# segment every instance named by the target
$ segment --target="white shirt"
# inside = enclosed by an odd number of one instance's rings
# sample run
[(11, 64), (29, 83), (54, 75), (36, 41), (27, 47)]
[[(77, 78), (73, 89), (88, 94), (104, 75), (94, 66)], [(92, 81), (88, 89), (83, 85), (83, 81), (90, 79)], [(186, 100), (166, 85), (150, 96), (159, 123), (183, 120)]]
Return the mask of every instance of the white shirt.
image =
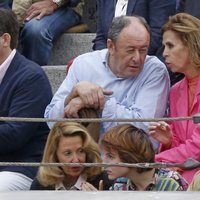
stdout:
[(122, 15), (126, 15), (127, 11), (128, 0), (117, 0), (117, 2), (115, 10), (115, 17), (122, 16)]
[(14, 57), (16, 53), (16, 49), (13, 49), (9, 56), (7, 58), (0, 66), (0, 85), (2, 81), (8, 68), (10, 65), (10, 64)]
[[(74, 186), (73, 186), (68, 190), (81, 190), (81, 184), (85, 182), (86, 182), (86, 177), (82, 176), (79, 176), (78, 180), (77, 181)], [(65, 184), (61, 183), (57, 185), (56, 184), (55, 190), (67, 190), (64, 185)]]

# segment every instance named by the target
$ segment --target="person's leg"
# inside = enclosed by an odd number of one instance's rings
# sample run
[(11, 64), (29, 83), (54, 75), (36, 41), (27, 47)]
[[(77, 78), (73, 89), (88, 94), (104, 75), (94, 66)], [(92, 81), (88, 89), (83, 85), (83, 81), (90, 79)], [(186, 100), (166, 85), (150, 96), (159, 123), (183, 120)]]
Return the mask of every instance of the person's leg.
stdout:
[(32, 179), (20, 173), (11, 172), (7, 171), (3, 171), (5, 172), (0, 172), (0, 192), (7, 191), (25, 190), (29, 190), (32, 182)]
[(26, 22), (21, 32), (20, 38), (22, 51), (22, 54), (26, 57), (34, 61), (40, 65), (47, 65), (50, 57), (51, 52), (53, 45), (53, 41), (59, 37), (65, 30), (81, 22), (81, 17), (70, 8), (64, 7), (62, 7), (55, 12), (51, 15), (47, 16), (44, 17), (40, 20), (35, 19), (35, 18), (28, 22)]
[(0, 8), (3, 8), (10, 9), (12, 5), (12, 0), (0, 0)]

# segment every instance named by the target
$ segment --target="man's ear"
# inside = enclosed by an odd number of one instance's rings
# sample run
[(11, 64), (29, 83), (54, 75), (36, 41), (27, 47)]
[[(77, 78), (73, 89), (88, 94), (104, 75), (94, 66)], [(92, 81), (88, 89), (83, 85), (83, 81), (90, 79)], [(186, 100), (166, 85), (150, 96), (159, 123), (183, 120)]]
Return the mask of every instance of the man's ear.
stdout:
[(3, 47), (8, 47), (9, 46), (10, 47), (11, 38), (10, 34), (6, 33), (4, 33), (1, 37), (0, 41), (1, 45), (5, 46)]
[(115, 49), (115, 45), (111, 39), (107, 39), (107, 47), (110, 54), (111, 55), (113, 55)]

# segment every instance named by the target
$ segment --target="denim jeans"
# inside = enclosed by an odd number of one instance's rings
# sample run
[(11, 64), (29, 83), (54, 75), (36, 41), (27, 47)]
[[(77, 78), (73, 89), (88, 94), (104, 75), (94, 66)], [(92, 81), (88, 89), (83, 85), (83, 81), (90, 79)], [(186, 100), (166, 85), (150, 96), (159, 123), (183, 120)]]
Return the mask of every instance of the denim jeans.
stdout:
[(43, 17), (42, 19), (38, 20), (34, 18), (27, 22), (25, 24), (21, 31), (20, 36), (21, 52), (24, 56), (40, 65), (47, 65), (50, 58), (54, 40), (56, 39), (64, 32), (69, 28), (79, 23), (80, 23), (81, 19), (80, 15), (79, 15), (69, 7), (65, 6), (63, 6), (57, 10), (52, 14), (48, 16)]
[(0, 8), (11, 8), (12, 4), (12, 0), (0, 0)]

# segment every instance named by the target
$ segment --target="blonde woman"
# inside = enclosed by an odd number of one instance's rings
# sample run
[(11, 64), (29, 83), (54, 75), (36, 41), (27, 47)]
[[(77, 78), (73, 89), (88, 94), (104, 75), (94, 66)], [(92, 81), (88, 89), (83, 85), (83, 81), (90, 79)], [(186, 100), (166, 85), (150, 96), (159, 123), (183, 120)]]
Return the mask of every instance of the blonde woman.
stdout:
[[(45, 148), (42, 162), (45, 163), (90, 163), (101, 162), (100, 152), (98, 146), (91, 137), (86, 128), (78, 123), (68, 122), (57, 122), (51, 130), (49, 135), (47, 141)], [(40, 166), (37, 177), (34, 181), (31, 187), (31, 190), (90, 190), (90, 186), (94, 191), (94, 187), (99, 189), (99, 184), (100, 180), (106, 178), (102, 172), (101, 168), (95, 167), (86, 168), (82, 167), (65, 167), (67, 166), (59, 167), (44, 167)], [(104, 185), (104, 189), (106, 189), (106, 182)], [(82, 186), (87, 184), (87, 188)]]

